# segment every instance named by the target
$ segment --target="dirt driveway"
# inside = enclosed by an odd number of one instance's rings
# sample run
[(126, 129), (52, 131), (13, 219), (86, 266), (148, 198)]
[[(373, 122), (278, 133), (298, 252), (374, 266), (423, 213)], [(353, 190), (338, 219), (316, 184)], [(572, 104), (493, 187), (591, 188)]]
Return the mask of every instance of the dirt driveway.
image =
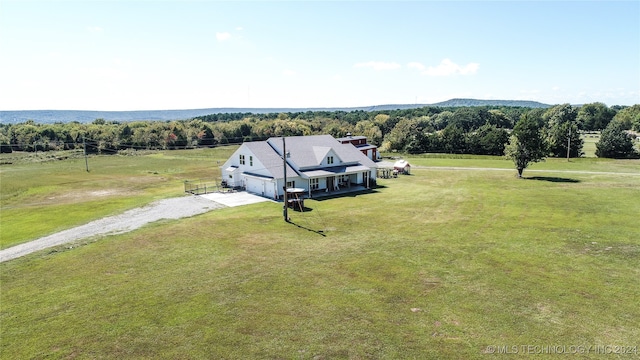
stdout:
[(246, 193), (237, 193), (223, 194), (222, 201), (216, 201), (215, 196), (201, 196), (191, 195), (157, 201), (146, 206), (130, 210), (118, 215), (107, 217), (32, 241), (14, 246), (0, 251), (0, 262), (11, 260), (37, 251), (67, 243), (96, 236), (102, 236), (125, 233), (139, 228), (149, 223), (164, 219), (175, 219), (188, 217), (225, 207), (237, 206), (270, 200)]

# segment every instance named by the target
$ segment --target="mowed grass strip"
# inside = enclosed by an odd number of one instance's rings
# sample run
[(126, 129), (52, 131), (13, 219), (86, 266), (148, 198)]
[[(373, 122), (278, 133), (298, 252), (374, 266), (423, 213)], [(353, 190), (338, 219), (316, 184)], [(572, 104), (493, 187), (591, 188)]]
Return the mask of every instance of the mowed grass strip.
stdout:
[[(587, 157), (580, 158), (571, 158), (568, 162), (566, 158), (547, 158), (542, 162), (530, 164), (528, 168), (524, 170), (525, 177), (527, 174), (527, 170), (563, 172), (598, 172), (628, 174), (640, 176), (640, 160), (617, 160), (601, 158)], [(516, 171), (512, 161), (503, 157), (495, 156), (470, 155), (460, 154), (423, 154), (419, 155), (392, 153), (385, 153), (384, 155), (390, 157), (401, 157), (409, 161), (411, 165), (416, 165), (424, 167), (453, 167), (503, 169), (507, 171), (511, 170)]]
[[(319, 201), (306, 200), (310, 213), (290, 212), (294, 225), (283, 222), (280, 204), (267, 203), (224, 209), (182, 220), (159, 222), (130, 233), (53, 249), (1, 264), (1, 356), (28, 358), (320, 358), (485, 358), (487, 346), (554, 345), (638, 345), (640, 240), (636, 214), (640, 213), (638, 178), (576, 174), (559, 182), (552, 174), (521, 180), (500, 172), (417, 169), (414, 175), (379, 181), (381, 186), (373, 192)], [(582, 354), (595, 359), (599, 354)]]

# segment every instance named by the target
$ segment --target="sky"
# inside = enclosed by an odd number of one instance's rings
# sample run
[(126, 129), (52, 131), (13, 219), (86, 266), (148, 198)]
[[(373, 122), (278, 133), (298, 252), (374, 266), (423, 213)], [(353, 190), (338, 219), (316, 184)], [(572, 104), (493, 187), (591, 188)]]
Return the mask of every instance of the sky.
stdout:
[(269, 108), (350, 107), (390, 104), (428, 104), (455, 98), (531, 100), (549, 104), (602, 102), (610, 106), (640, 104), (640, 1), (319, 1), (182, 1), (160, 0), (61, 1), (0, 0), (0, 110), (155, 110), (233, 107), (238, 108)]

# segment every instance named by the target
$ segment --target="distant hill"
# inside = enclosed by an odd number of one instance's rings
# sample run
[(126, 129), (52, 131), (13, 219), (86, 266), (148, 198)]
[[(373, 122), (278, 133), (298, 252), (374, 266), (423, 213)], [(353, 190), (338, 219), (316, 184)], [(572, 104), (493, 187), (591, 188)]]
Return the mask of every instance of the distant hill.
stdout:
[(548, 108), (553, 105), (550, 105), (534, 101), (516, 100), (486, 100), (468, 99), (460, 98), (462, 99), (455, 98), (442, 102), (431, 104), (431, 106), (448, 107), (464, 107), (487, 106), (510, 106), (517, 107), (540, 108)]
[(298, 112), (317, 111), (376, 111), (412, 109), (430, 106), (445, 107), (497, 106), (515, 106), (535, 108), (544, 108), (552, 106), (533, 101), (507, 100), (453, 99), (433, 104), (395, 104), (360, 107), (332, 108), (217, 108), (174, 110), (109, 111), (61, 110), (34, 110), (0, 111), (0, 123), (20, 123), (30, 120), (40, 123), (73, 122), (88, 123), (98, 119), (104, 119), (108, 121), (118, 121), (125, 122), (146, 120), (151, 121), (185, 120), (200, 116), (224, 113), (252, 113), (256, 114)]

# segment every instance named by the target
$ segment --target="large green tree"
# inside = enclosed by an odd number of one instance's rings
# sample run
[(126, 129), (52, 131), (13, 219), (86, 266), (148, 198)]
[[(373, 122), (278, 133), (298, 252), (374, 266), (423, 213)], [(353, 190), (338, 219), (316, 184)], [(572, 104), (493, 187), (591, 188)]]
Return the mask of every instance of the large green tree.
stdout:
[(401, 119), (394, 127), (384, 138), (383, 147), (384, 151), (391, 151), (395, 150), (399, 151), (403, 151), (407, 150), (406, 147), (413, 139), (416, 134), (422, 130), (419, 126), (418, 121), (406, 119)]
[(450, 123), (441, 133), (441, 139), (444, 150), (448, 153), (464, 153), (466, 149), (465, 133), (463, 129), (454, 123)]
[(596, 131), (604, 129), (606, 127), (616, 114), (615, 110), (606, 106), (606, 105), (600, 102), (594, 102), (596, 103), (585, 104), (578, 109), (576, 120), (581, 130), (590, 131)]
[(504, 112), (496, 109), (490, 109), (489, 112), (490, 116), (488, 120), (489, 124), (494, 125), (499, 128), (507, 128), (511, 129), (514, 125), (515, 121), (514, 123)]
[(615, 115), (614, 120), (615, 121), (621, 122), (625, 130), (632, 129), (636, 131), (640, 132), (640, 104), (637, 104), (630, 107), (627, 107), (621, 110)]
[(480, 107), (462, 107), (455, 110), (449, 122), (449, 125), (452, 124), (460, 128), (465, 132), (469, 132), (473, 130), (477, 129), (483, 125), (490, 122), (492, 116), (486, 108)]
[(467, 141), (466, 148), (469, 153), (487, 155), (500, 155), (504, 154), (505, 144), (509, 141), (509, 136), (506, 130), (498, 128), (494, 125), (486, 124), (481, 127), (477, 130), (471, 133), (467, 134)]
[(634, 148), (633, 142), (625, 128), (625, 124), (619, 121), (614, 120), (608, 125), (602, 133), (599, 141), (596, 145), (596, 156), (604, 158), (614, 158), (618, 159), (627, 158), (636, 158), (640, 155)]
[(10, 153), (12, 152), (12, 148), (10, 144), (10, 140), (9, 137), (4, 134), (0, 133), (0, 153)]
[(523, 171), (529, 164), (537, 162), (543, 161), (547, 153), (547, 144), (544, 138), (543, 131), (543, 120), (533, 112), (523, 114), (516, 124), (510, 137), (509, 142), (505, 148), (505, 156), (511, 159), (514, 163), (518, 172), (518, 177), (521, 178)]
[(438, 130), (441, 130), (445, 128), (452, 121), (453, 117), (453, 112), (449, 111), (443, 111), (433, 116), (432, 119), (433, 126)]
[(382, 132), (378, 126), (374, 124), (374, 122), (370, 120), (364, 120), (357, 123), (354, 128), (354, 135), (362, 135), (367, 137), (368, 143), (378, 145), (382, 143)]
[[(569, 104), (563, 104), (552, 107), (543, 114), (543, 119), (546, 123), (546, 140), (548, 143), (548, 149), (551, 156), (558, 157), (570, 156), (571, 157), (579, 157), (583, 155), (583, 141), (580, 137), (578, 126), (576, 122), (577, 110)], [(569, 153), (566, 152), (569, 148)]]
[[(577, 124), (572, 122), (565, 122), (548, 127), (546, 131), (550, 154), (555, 157), (564, 157), (568, 155), (570, 157), (580, 157), (584, 155), (583, 148), (584, 142), (580, 136)], [(569, 154), (567, 154), (567, 149), (569, 149)]]

